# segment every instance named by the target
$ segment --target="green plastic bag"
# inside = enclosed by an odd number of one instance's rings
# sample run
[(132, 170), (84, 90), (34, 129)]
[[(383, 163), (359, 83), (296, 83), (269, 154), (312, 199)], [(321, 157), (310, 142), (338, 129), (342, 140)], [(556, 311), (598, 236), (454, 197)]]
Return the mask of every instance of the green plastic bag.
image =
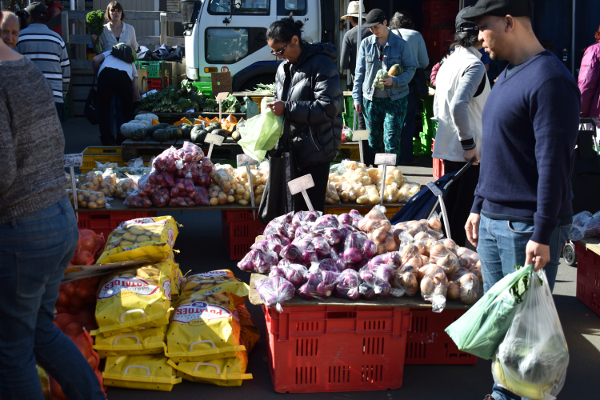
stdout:
[(522, 283), (533, 272), (533, 263), (506, 276), (495, 284), (479, 301), (460, 318), (449, 326), (445, 330), (455, 343), (459, 350), (472, 354), (484, 359), (492, 359), (511, 325), (523, 293), (528, 287)]
[(283, 117), (275, 115), (270, 109), (266, 108), (261, 114), (247, 120), (243, 126), (237, 126), (242, 138), (238, 143), (246, 154), (260, 161), (264, 159), (267, 151), (272, 150), (283, 133)]

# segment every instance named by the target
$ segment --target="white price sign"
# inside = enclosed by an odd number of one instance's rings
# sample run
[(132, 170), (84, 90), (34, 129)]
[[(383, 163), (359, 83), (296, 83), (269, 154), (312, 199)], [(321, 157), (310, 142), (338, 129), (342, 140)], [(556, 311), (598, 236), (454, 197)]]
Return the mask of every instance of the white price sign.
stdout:
[(204, 141), (205, 141), (205, 143), (213, 144), (218, 146), (222, 145), (223, 141), (224, 141), (224, 137), (215, 134), (209, 133), (206, 137)]
[(370, 131), (366, 130), (355, 130), (353, 134), (353, 141), (355, 141), (368, 140), (370, 133)]
[(259, 162), (251, 157), (245, 154), (241, 154), (237, 155), (237, 167), (250, 166), (259, 164)]
[(308, 174), (288, 182), (289, 189), (291, 194), (294, 195), (298, 193), (302, 193), (304, 199), (307, 206), (310, 211), (314, 211), (314, 209), (306, 191), (306, 190), (315, 186), (312, 176)]
[(81, 153), (75, 153), (71, 154), (64, 154), (63, 157), (63, 163), (64, 167), (79, 167), (82, 165), (83, 161), (83, 154)]
[(395, 166), (396, 165), (397, 155), (395, 154), (381, 153), (379, 153), (375, 155), (375, 165)]
[(219, 108), (219, 120), (222, 120), (222, 101), (226, 99), (228, 97), (229, 93), (230, 92), (220, 92), (216, 97), (216, 101), (218, 102)]

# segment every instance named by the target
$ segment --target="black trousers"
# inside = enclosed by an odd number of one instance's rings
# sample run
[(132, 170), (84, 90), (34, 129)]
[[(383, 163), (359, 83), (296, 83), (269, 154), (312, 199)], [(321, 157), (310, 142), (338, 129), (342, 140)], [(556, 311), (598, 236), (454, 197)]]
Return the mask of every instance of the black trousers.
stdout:
[(115, 94), (119, 97), (122, 107), (124, 124), (134, 119), (133, 96), (133, 83), (129, 76), (126, 72), (111, 68), (104, 68), (98, 78), (98, 106), (99, 122), (101, 137), (101, 141), (103, 145), (111, 145), (115, 144), (115, 140), (112, 135), (110, 127), (110, 109), (112, 100)]
[[(478, 182), (480, 169), (479, 165), (469, 168), (451, 185), (444, 199), (448, 215), (452, 239), (460, 246), (469, 245), (466, 247), (473, 248), (468, 244), (464, 227), (470, 213), (474, 200), (474, 192)], [(444, 168), (446, 173), (457, 171), (461, 169), (467, 162), (455, 162), (444, 160)]]
[[(298, 170), (297, 171), (297, 178), (311, 173), (315, 186), (307, 190), (308, 197), (313, 206), (314, 210), (324, 212), (325, 200), (329, 174), (330, 166), (330, 162), (308, 166)], [(308, 207), (304, 199), (303, 195), (300, 193), (294, 196), (294, 206), (295, 212), (303, 210), (308, 212)]]

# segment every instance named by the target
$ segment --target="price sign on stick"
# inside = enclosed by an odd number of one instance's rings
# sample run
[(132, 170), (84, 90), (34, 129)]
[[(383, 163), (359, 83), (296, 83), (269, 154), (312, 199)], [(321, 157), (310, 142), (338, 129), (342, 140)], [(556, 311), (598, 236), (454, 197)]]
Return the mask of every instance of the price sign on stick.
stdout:
[(310, 211), (314, 211), (314, 209), (307, 194), (306, 190), (310, 188), (314, 187), (314, 183), (312, 175), (308, 174), (288, 182), (288, 184), (291, 194), (294, 195), (301, 192)]
[(241, 167), (245, 167), (247, 173), (249, 186), (251, 194), (250, 199), (251, 197), (251, 204), (253, 208), (253, 219), (256, 219), (255, 212), (254, 208), (256, 207), (255, 201), (255, 197), (253, 185), (252, 176), (250, 166), (259, 164), (258, 161), (252, 158), (245, 154), (238, 154), (237, 157), (237, 164), (238, 168)]
[(363, 142), (364, 140), (368, 140), (370, 133), (370, 131), (366, 130), (355, 130), (353, 136), (353, 141), (358, 141), (359, 147), (360, 157), (361, 163), (364, 163), (363, 154)]
[(216, 97), (216, 101), (218, 102), (219, 106), (219, 120), (223, 119), (222, 118), (222, 101), (226, 99), (228, 97), (229, 93), (230, 92), (220, 92)]
[(209, 143), (210, 145), (207, 157), (210, 160), (214, 145), (220, 146), (223, 142), (224, 141), (224, 137), (215, 134), (209, 133), (206, 137), (204, 141), (206, 142), (204, 143)]
[(83, 153), (74, 153), (72, 154), (67, 154), (63, 155), (63, 163), (64, 167), (68, 167), (70, 171), (72, 195), (73, 195), (74, 208), (76, 211), (76, 216), (78, 220), (78, 212), (77, 214), (78, 206), (77, 194), (76, 190), (74, 172), (74, 167), (80, 167), (83, 162)]
[(383, 170), (380, 197), (380, 205), (382, 205), (384, 197), (385, 190), (386, 172), (387, 166), (395, 166), (396, 164), (397, 154), (379, 153), (375, 155), (375, 165), (383, 165)]

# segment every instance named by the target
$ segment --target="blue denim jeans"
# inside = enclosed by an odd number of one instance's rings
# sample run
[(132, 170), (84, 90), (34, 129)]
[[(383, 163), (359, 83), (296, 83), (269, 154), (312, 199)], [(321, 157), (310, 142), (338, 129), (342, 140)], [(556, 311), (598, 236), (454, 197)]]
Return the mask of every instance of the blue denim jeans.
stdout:
[[(492, 286), (506, 275), (514, 272), (513, 266), (525, 264), (526, 246), (533, 233), (534, 227), (533, 223), (501, 220), (494, 220), (481, 215), (477, 251), (481, 260), (484, 292), (488, 291)], [(553, 290), (556, 278), (563, 245), (567, 240), (571, 225), (557, 226), (551, 235), (550, 244), (550, 252), (551, 260), (544, 268), (551, 290)], [(494, 383), (492, 394), (495, 400), (527, 400)]]
[(0, 397), (4, 400), (44, 399), (36, 368), (36, 362), (57, 380), (68, 399), (105, 399), (96, 376), (84, 357), (72, 341), (53, 324), (54, 308), (64, 271), (76, 249), (78, 238), (77, 222), (69, 200), (65, 199), (36, 213), (0, 226), (0, 343)]

